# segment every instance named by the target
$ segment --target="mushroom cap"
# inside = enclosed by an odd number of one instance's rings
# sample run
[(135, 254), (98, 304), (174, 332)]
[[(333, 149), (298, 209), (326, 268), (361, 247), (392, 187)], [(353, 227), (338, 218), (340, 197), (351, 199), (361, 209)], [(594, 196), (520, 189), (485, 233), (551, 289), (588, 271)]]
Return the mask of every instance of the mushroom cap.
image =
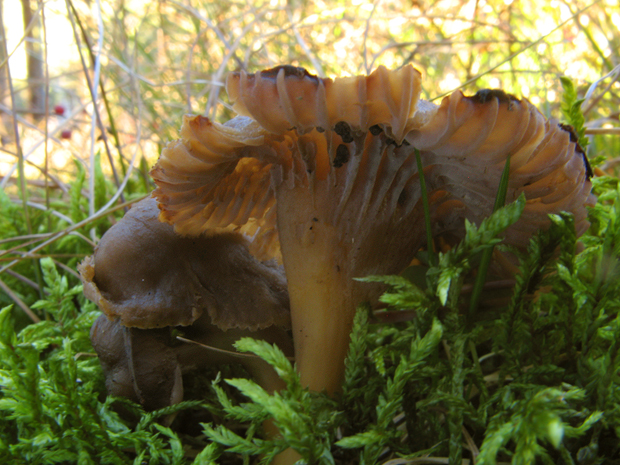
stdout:
[[(322, 80), (300, 68), (284, 66), (250, 75), (244, 72), (230, 74), (226, 86), (235, 110), (241, 115), (221, 125), (200, 116), (184, 116), (180, 139), (166, 146), (151, 174), (158, 186), (154, 193), (161, 207), (160, 219), (171, 224), (182, 234), (197, 235), (210, 230), (237, 230), (261, 238), (262, 250), (253, 245), (250, 250), (262, 258), (273, 257), (280, 259), (283, 230), (298, 243), (313, 242), (312, 221), (319, 221), (338, 229), (338, 246), (353, 276), (400, 271), (425, 240), (415, 150), (421, 151), (433, 217), (433, 234), (463, 235), (465, 219), (477, 224), (491, 213), (502, 169), (509, 155), (512, 159), (507, 202), (524, 192), (528, 201), (521, 219), (504, 233), (507, 243), (524, 248), (534, 232), (549, 225), (548, 213), (572, 211), (580, 235), (588, 226), (585, 206), (594, 204), (585, 157), (567, 129), (552, 120), (547, 121), (531, 103), (492, 89), (467, 97), (458, 91), (445, 98), (439, 106), (419, 99), (421, 87), (419, 73), (409, 66), (391, 72), (381, 67), (368, 76)], [(286, 214), (286, 220), (276, 221), (280, 214)]]
[[(520, 100), (499, 90), (483, 90), (472, 96), (465, 96), (460, 92), (455, 92), (443, 100), (431, 122), (422, 128), (411, 131), (406, 137), (406, 141), (420, 150), (426, 166), (430, 166), (428, 180), (429, 190), (442, 190), (448, 192), (449, 207), (461, 210), (454, 225), (444, 229), (457, 230), (464, 217), (477, 224), (491, 213), (499, 179), (508, 156), (510, 156), (510, 174), (506, 202), (512, 202), (523, 192), (528, 200), (521, 218), (504, 233), (505, 243), (524, 249), (535, 232), (550, 225), (548, 214), (564, 211), (573, 213), (578, 236), (589, 227), (586, 206), (592, 206), (596, 199), (591, 193), (591, 171), (585, 154), (566, 126), (552, 119), (548, 120), (526, 99)], [(450, 218), (440, 213), (439, 217)]]
[(140, 401), (134, 389), (134, 377), (130, 366), (125, 347), (124, 332), (125, 328), (116, 320), (111, 320), (102, 314), (93, 324), (90, 333), (90, 338), (94, 349), (97, 354), (104, 373), (106, 389), (110, 395), (128, 398), (136, 403)]
[(122, 326), (119, 320), (111, 320), (102, 314), (91, 327), (90, 339), (98, 356), (104, 373), (106, 388), (110, 395), (125, 397), (144, 406), (148, 410), (159, 409), (180, 402), (183, 396), (183, 386), (180, 366), (175, 353), (168, 343), (169, 333), (167, 329), (144, 330)]
[(228, 75), (226, 87), (234, 109), (238, 114), (250, 117), (271, 133), (282, 134), (294, 127), (299, 134), (304, 134), (316, 128), (329, 129), (350, 126), (350, 130), (366, 132), (371, 126), (379, 126), (388, 133), (399, 142), (411, 127), (419, 126), (428, 115), (423, 105), (419, 105), (421, 86), (420, 73), (409, 65), (390, 72), (383, 65), (368, 76), (357, 76), (333, 79), (321, 79), (308, 73), (305, 69), (285, 65), (253, 74), (243, 72)]
[[(147, 410), (159, 409), (180, 402), (183, 398), (183, 382), (182, 375), (206, 367), (220, 364), (241, 363), (250, 371), (265, 388), (274, 387), (264, 381), (277, 377), (271, 368), (263, 361), (257, 357), (236, 353), (233, 344), (237, 340), (242, 337), (254, 337), (276, 344), (289, 356), (293, 355), (292, 341), (287, 330), (273, 326), (257, 331), (234, 329), (223, 331), (211, 323), (208, 315), (204, 314), (195, 322), (184, 329), (184, 336), (198, 344), (182, 343), (174, 340), (169, 328), (145, 329), (129, 328), (122, 325), (119, 319), (112, 320), (103, 314), (95, 322), (91, 328), (90, 339), (98, 356), (104, 373), (106, 388), (110, 395), (125, 397), (140, 404)], [(216, 349), (209, 351), (204, 345)]]
[(248, 252), (248, 242), (241, 234), (230, 232), (211, 236), (183, 237), (175, 234), (172, 227), (158, 221), (157, 202), (151, 197), (134, 205), (126, 215), (104, 235), (93, 255), (80, 264), (79, 269), (84, 286), (84, 293), (111, 319), (119, 318), (124, 326), (144, 329), (193, 324), (205, 311), (213, 324), (224, 330), (235, 328), (254, 330), (271, 326), (290, 327), (289, 301), (283, 269), (273, 262), (260, 262)]
[[(433, 104), (419, 102), (420, 74), (410, 66), (391, 72), (381, 66), (369, 76), (334, 79), (320, 79), (299, 68), (284, 66), (252, 75), (243, 72), (230, 74), (227, 81), (227, 88), (236, 110), (243, 114), (221, 125), (201, 116), (185, 116), (181, 130), (181, 139), (168, 144), (151, 173), (158, 187), (154, 192), (161, 209), (160, 220), (173, 224), (177, 233), (194, 236), (210, 231), (235, 230), (255, 238), (250, 247), (253, 254), (262, 259), (271, 258), (281, 259), (276, 222), (276, 186), (293, 187), (300, 184), (317, 192), (325, 190), (321, 184), (338, 184), (335, 188), (344, 205), (357, 177), (365, 194), (358, 192), (354, 201), (369, 199), (378, 165), (374, 160), (358, 169), (359, 161), (370, 151), (375, 151), (381, 143), (363, 146), (368, 131), (383, 133), (376, 139), (385, 142), (401, 141), (405, 133), (426, 123), (437, 109)], [(356, 143), (355, 163), (347, 163), (350, 151), (346, 144)], [(384, 177), (394, 176), (392, 167), (388, 167)], [(327, 192), (325, 197), (330, 205), (334, 203)], [(335, 206), (334, 211), (342, 211), (343, 207)]]

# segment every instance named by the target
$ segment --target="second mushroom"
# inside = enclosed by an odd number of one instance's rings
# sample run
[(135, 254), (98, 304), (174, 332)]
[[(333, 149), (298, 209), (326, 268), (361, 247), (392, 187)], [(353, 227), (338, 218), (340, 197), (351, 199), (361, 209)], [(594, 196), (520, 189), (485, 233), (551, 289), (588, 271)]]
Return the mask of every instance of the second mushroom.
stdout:
[(173, 224), (177, 233), (193, 237), (208, 231), (236, 231), (255, 238), (249, 249), (261, 260), (275, 258), (284, 263), (288, 284), (296, 361), (302, 383), (311, 389), (332, 394), (340, 389), (354, 313), (358, 303), (376, 298), (381, 289), (352, 279), (368, 275), (400, 273), (426, 241), (415, 149), (420, 151), (427, 179), (434, 234), (463, 230), (463, 218), (476, 224), (490, 214), (501, 173), (508, 155), (512, 158), (507, 202), (524, 192), (528, 201), (521, 219), (505, 233), (507, 243), (524, 247), (534, 231), (549, 225), (548, 214), (565, 210), (574, 214), (578, 234), (587, 228), (585, 205), (593, 203), (586, 159), (568, 131), (553, 121), (548, 121), (528, 102), (497, 91), (483, 91), (469, 98), (456, 91), (438, 106), (420, 99), (421, 85), (420, 73), (408, 65), (393, 72), (381, 67), (369, 75), (323, 80), (298, 67), (283, 66), (254, 74), (232, 73), (227, 80), (227, 91), (239, 116), (221, 125), (201, 116), (185, 116), (179, 140), (169, 143), (151, 173), (158, 187), (154, 193), (161, 209), (160, 220)]

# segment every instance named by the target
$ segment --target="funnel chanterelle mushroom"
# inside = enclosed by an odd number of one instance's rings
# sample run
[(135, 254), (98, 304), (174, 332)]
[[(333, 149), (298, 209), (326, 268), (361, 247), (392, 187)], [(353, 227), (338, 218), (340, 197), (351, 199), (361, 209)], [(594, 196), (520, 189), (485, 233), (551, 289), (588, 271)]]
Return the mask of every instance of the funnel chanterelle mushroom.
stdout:
[(464, 217), (477, 224), (490, 213), (505, 160), (511, 155), (511, 169), (507, 202), (524, 192), (528, 200), (522, 218), (505, 233), (507, 243), (523, 247), (535, 230), (548, 225), (548, 213), (563, 211), (573, 212), (579, 234), (587, 228), (585, 205), (593, 202), (584, 156), (568, 132), (553, 121), (547, 121), (527, 100), (519, 100), (500, 91), (482, 91), (470, 98), (456, 91), (438, 106), (420, 99), (420, 74), (409, 65), (393, 72), (381, 67), (368, 76), (320, 79), (299, 68), (284, 66), (254, 74), (234, 73), (227, 78), (227, 91), (239, 116), (222, 125), (200, 116), (185, 116), (180, 140), (169, 143), (151, 173), (158, 187), (154, 193), (161, 210), (160, 219), (174, 225), (176, 232), (191, 236), (207, 230), (238, 230), (257, 238), (251, 250), (260, 257), (281, 257), (288, 280), (296, 361), (303, 384), (315, 390), (337, 391), (341, 383), (354, 310), (359, 302), (376, 296), (378, 288), (353, 281), (353, 277), (400, 272), (426, 240), (414, 148), (421, 152), (432, 210), (434, 234), (462, 230)]
[[(184, 238), (174, 233), (173, 227), (157, 220), (159, 211), (154, 198), (147, 198), (133, 206), (123, 218), (104, 235), (93, 256), (86, 259), (79, 267), (86, 296), (97, 304), (104, 313), (92, 326), (91, 339), (106, 375), (106, 387), (111, 394), (127, 397), (140, 403), (147, 409), (161, 408), (180, 401), (183, 395), (182, 373), (211, 364), (240, 362), (266, 389), (273, 390), (282, 387), (274, 370), (258, 358), (233, 354), (232, 344), (241, 337), (250, 336), (278, 344), (285, 352), (292, 356), (292, 345), (288, 331), (290, 319), (286, 282), (281, 267), (273, 262), (261, 262), (249, 254), (247, 240), (237, 233), (227, 233), (206, 237)], [(182, 326), (185, 337), (198, 343), (225, 350), (230, 353), (207, 350), (201, 345), (180, 343), (172, 338), (170, 331), (171, 326)]]

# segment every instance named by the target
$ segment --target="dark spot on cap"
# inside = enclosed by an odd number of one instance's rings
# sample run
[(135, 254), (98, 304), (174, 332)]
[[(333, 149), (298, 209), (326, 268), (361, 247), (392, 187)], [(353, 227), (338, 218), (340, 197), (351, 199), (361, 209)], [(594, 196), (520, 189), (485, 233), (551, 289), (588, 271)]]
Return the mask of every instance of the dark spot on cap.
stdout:
[(326, 130), (322, 127), (316, 127), (316, 131), (320, 133), (326, 132), (324, 131)]
[(474, 96), (467, 97), (478, 103), (482, 104), (486, 103), (496, 97), (501, 103), (510, 103), (518, 100), (514, 95), (506, 93), (502, 90), (498, 89), (483, 89), (478, 91)]
[[(571, 125), (562, 123), (559, 123), (558, 126), (563, 130), (569, 133), (571, 143), (572, 142), (578, 143), (578, 136), (575, 130)], [(583, 150), (580, 146), (579, 149), (582, 153), (584, 151)]]
[(376, 136), (380, 134), (382, 132), (382, 128), (377, 124), (378, 125), (374, 125), (369, 128), (369, 132), (374, 136)]
[(333, 163), (334, 168), (339, 168), (348, 162), (350, 154), (349, 149), (346, 145), (340, 144), (337, 148), (335, 157)]
[(339, 135), (344, 143), (349, 143), (354, 141), (349, 124), (344, 121), (341, 121), (336, 124), (334, 128), (334, 132)]
[(575, 150), (582, 154), (586, 171), (587, 179), (593, 178), (594, 174), (588, 159), (583, 148), (579, 145), (579, 139), (578, 135), (575, 130), (571, 125), (560, 123), (559, 126), (561, 129), (569, 133), (570, 141), (576, 144)]

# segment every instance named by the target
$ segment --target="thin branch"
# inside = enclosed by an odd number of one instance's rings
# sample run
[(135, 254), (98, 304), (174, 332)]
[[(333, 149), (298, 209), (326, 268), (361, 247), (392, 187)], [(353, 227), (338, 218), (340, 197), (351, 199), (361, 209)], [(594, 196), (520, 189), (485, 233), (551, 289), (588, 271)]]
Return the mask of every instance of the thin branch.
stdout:
[[(117, 186), (120, 184), (109, 146), (106, 130), (100, 115), (97, 104), (98, 87), (99, 83), (100, 57), (102, 52), (103, 29), (100, 5), (97, 1), (99, 14), (100, 32), (98, 42), (99, 47), (98, 54), (94, 55), (88, 41), (88, 37), (83, 29), (77, 13), (71, 0), (66, 0), (67, 10), (68, 16), (71, 23), (83, 71), (91, 97), (93, 108), (93, 126), (91, 132), (91, 156), (90, 169), (94, 171), (94, 126), (96, 123), (99, 127), (106, 152), (115, 182)], [(95, 66), (95, 83), (92, 82), (89, 73), (88, 68), (81, 50), (81, 43), (76, 26), (76, 19), (84, 38), (92, 60)], [(89, 207), (94, 213), (94, 194), (92, 200), (89, 200)], [(91, 171), (91, 183), (94, 177)], [(93, 186), (92, 186), (91, 192), (95, 191)], [(120, 150), (120, 143), (118, 147)]]
[(369, 68), (368, 63), (368, 46), (367, 46), (371, 20), (376, 10), (378, 4), (380, 0), (376, 0), (373, 4), (373, 7), (366, 20), (366, 24), (364, 32), (363, 45), (363, 53), (362, 53), (364, 69), (366, 74), (370, 74), (371, 69), (374, 64), (374, 58)]
[(455, 91), (463, 88), (496, 69), (509, 62), (522, 53), (543, 41), (550, 35), (560, 29), (566, 24), (575, 19), (580, 14), (584, 12), (601, 1), (602, 0), (596, 0), (585, 7), (561, 23), (549, 32), (511, 55), (494, 66), (466, 81), (466, 82), (455, 88), (431, 99), (431, 101), (437, 100), (449, 95)]
[(39, 317), (20, 299), (6, 283), (0, 279), (0, 288), (21, 308), (32, 321), (33, 323), (37, 323), (41, 321)]
[(616, 127), (617, 128), (586, 128), (585, 130), (585, 134), (588, 135), (620, 135), (620, 128)]
[[(139, 198), (116, 205), (108, 210), (96, 214), (57, 233), (52, 234), (48, 240), (35, 247), (25, 254), (24, 258), (39, 251), (48, 245), (58, 240), (83, 227), (88, 225), (92, 222), (109, 214), (122, 209), (149, 196), (149, 194)], [(0, 274), (16, 265), (24, 259), (17, 259), (0, 268)]]

